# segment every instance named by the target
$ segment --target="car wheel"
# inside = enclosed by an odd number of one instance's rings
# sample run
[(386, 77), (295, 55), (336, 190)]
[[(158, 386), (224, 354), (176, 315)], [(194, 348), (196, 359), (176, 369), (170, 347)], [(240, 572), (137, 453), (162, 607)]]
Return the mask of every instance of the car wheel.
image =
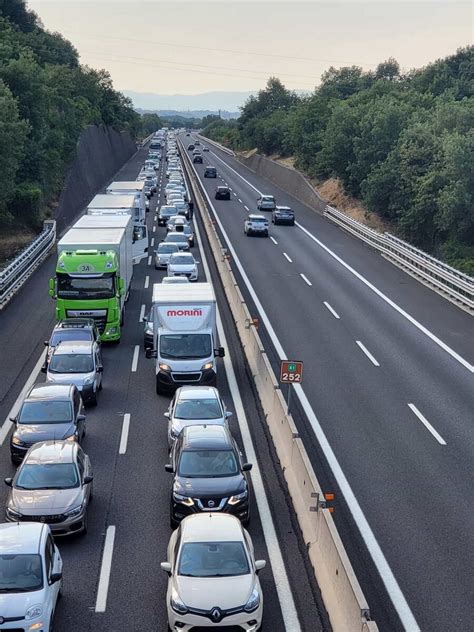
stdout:
[(18, 466), (18, 462), (17, 462), (16, 458), (13, 457), (13, 455), (11, 455), (11, 463), (16, 466)]
[(97, 406), (98, 401), (97, 400), (97, 394), (95, 391), (90, 401), (90, 405), (93, 407)]
[(166, 392), (161, 385), (158, 380), (157, 378), (156, 380), (156, 394), (159, 395), (166, 395)]
[(60, 587), (58, 593), (58, 598), (57, 596), (58, 601), (62, 599), (63, 595), (63, 580), (61, 579), (60, 583)]

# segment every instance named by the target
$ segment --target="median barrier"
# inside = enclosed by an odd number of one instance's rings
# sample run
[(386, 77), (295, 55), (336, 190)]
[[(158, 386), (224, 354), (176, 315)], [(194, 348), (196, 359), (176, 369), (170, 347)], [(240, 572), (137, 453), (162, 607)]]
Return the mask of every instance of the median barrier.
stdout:
[(229, 261), (225, 255), (226, 250), (222, 245), (200, 185), (186, 152), (182, 152), (185, 156), (183, 165), (188, 176), (221, 280), (255, 384), (273, 443), (286, 481), (293, 506), (332, 627), (337, 632), (377, 632), (378, 628), (375, 622), (370, 620), (370, 610), (349, 560), (330, 513), (325, 507), (325, 499), (315, 473), (291, 415), (287, 413), (287, 406), (260, 338), (238, 286)]

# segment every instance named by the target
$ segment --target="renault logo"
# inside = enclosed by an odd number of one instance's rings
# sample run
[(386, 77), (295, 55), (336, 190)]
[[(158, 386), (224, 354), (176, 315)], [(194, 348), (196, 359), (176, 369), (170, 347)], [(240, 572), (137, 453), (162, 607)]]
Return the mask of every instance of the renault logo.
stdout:
[(215, 502), (213, 500), (209, 500), (208, 502), (208, 506), (209, 508), (213, 508), (215, 506)]
[(211, 612), (211, 619), (216, 623), (220, 622), (222, 615), (221, 610), (218, 608), (214, 608)]

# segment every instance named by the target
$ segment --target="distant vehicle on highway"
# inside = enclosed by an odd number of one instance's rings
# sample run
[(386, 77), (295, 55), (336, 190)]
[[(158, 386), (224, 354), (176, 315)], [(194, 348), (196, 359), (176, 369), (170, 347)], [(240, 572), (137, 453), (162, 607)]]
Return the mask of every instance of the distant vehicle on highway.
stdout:
[(193, 163), (198, 163), (202, 164), (203, 162), (203, 158), (201, 154), (198, 154), (193, 156)]
[(173, 253), (168, 260), (167, 271), (167, 276), (185, 276), (192, 282), (198, 280), (198, 263), (194, 258), (193, 253), (181, 252), (179, 253)]
[(216, 178), (217, 176), (217, 171), (215, 167), (213, 166), (207, 166), (205, 169), (204, 173), (204, 177), (209, 178)]
[(244, 222), (244, 232), (247, 236), (254, 235), (261, 235), (268, 238), (269, 230), (269, 223), (267, 218), (262, 215), (253, 214), (249, 214), (247, 218)]
[(295, 213), (290, 207), (286, 206), (276, 206), (272, 214), (272, 221), (274, 225), (281, 224), (286, 224), (294, 226), (295, 222)]
[(187, 147), (188, 151), (194, 150), (195, 149), (195, 145), (191, 143), (187, 145), (189, 146)]
[(144, 347), (145, 351), (153, 348), (153, 309), (150, 309), (147, 315), (143, 317), (144, 329)]
[(230, 200), (231, 198), (231, 193), (229, 187), (225, 186), (218, 186), (215, 192), (215, 199), (224, 200)]
[(176, 215), (176, 208), (172, 205), (164, 205), (160, 207), (158, 215), (158, 226), (165, 226), (170, 217)]
[(173, 254), (179, 252), (179, 246), (175, 243), (167, 243), (161, 242), (158, 246), (155, 251), (155, 269), (166, 268), (170, 257)]
[(209, 147), (207, 146), (203, 146), (202, 151), (205, 152), (209, 152)]
[(82, 341), (87, 341), (100, 343), (100, 335), (95, 322), (92, 318), (67, 318), (59, 321), (54, 327), (50, 339), (44, 342), (45, 346), (47, 347), (45, 361), (43, 368), (47, 366), (50, 357), (55, 347), (61, 342)]
[(169, 232), (165, 238), (164, 243), (172, 243), (177, 244), (180, 250), (185, 251), (189, 250), (189, 242), (187, 236), (184, 232)]
[(257, 203), (257, 209), (259, 210), (272, 211), (276, 208), (276, 204), (274, 196), (270, 195), (263, 195), (258, 198)]

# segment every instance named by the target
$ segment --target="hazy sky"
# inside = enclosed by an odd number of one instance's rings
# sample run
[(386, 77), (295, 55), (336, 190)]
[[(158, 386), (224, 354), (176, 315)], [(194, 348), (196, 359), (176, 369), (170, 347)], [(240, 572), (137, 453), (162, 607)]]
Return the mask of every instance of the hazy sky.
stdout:
[(324, 2), (317, 0), (302, 2), (226, 0), (203, 2), (196, 0), (163, 2), (159, 0), (141, 2), (102, 0), (28, 0), (29, 7), (38, 13), (46, 28), (63, 33), (78, 49), (83, 63), (110, 71), (117, 89), (166, 94), (192, 94), (217, 90), (234, 91), (259, 89), (270, 75), (278, 75), (289, 88), (313, 89), (328, 66), (357, 64), (369, 69), (393, 55), (404, 69), (421, 66), (435, 59), (455, 52), (456, 48), (473, 42), (473, 3), (454, 0), (424, 1), (402, 0), (392, 2), (385, 0), (357, 1), (353, 0)]

